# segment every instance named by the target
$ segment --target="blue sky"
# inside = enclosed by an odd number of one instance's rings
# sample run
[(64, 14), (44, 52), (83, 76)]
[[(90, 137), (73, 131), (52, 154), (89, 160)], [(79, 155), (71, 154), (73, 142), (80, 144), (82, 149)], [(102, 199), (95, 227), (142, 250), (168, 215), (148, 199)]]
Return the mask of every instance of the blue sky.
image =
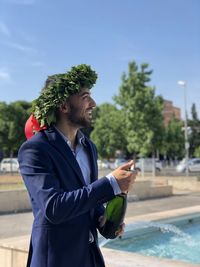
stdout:
[(81, 63), (88, 63), (98, 72), (99, 78), (93, 90), (93, 96), (98, 104), (105, 102), (112, 102), (112, 98), (118, 91), (121, 81), (121, 74), (128, 71), (128, 63), (133, 60), (140, 64), (146, 62), (153, 71), (152, 78), (150, 85), (155, 86), (157, 95), (161, 94), (164, 98), (171, 101), (183, 110), (183, 87), (177, 84), (177, 80), (187, 80), (187, 106), (189, 111), (192, 103), (196, 103), (200, 118), (200, 0), (194, 0), (98, 0), (0, 0), (0, 101), (12, 102), (21, 99), (31, 101), (37, 97), (48, 75), (56, 73), (64, 72), (72, 66)]

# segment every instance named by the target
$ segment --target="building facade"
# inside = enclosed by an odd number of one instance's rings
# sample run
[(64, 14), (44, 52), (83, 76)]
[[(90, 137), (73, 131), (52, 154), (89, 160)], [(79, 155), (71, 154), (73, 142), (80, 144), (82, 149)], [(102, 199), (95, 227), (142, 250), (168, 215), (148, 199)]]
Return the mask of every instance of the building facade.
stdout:
[(166, 127), (170, 121), (171, 120), (173, 119), (171, 118), (176, 118), (177, 120), (181, 120), (181, 109), (177, 107), (173, 106), (173, 102), (168, 100), (164, 100), (163, 107), (163, 111), (164, 123)]

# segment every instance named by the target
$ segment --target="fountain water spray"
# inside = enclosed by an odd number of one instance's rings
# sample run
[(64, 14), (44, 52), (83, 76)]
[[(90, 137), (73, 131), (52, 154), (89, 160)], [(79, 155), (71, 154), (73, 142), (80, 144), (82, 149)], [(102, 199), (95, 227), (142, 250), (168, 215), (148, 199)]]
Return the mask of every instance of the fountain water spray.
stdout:
[[(171, 224), (167, 224), (158, 222), (148, 221), (138, 221), (137, 223), (133, 223), (126, 225), (125, 229), (125, 233), (128, 233), (135, 230), (142, 229), (150, 228), (155, 228), (159, 229), (162, 233), (169, 233), (171, 232), (178, 236), (187, 240), (188, 241), (192, 241), (192, 240), (189, 234), (187, 234), (182, 231), (177, 227)], [(99, 245), (101, 247), (105, 246), (109, 241), (110, 243), (110, 239), (102, 238), (100, 238)]]

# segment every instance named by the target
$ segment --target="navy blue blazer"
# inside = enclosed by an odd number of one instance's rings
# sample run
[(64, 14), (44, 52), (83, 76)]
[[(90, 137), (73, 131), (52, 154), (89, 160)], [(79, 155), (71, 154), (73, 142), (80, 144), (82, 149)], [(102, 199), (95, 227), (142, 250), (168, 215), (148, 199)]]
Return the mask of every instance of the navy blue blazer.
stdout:
[[(55, 129), (51, 127), (38, 133), (22, 145), (19, 151), (18, 156), (20, 171), (29, 194), (34, 216), (28, 262), (26, 266), (33, 267), (95, 267), (87, 265), (91, 247), (94, 251), (96, 266), (101, 267), (105, 266), (101, 253), (98, 246), (97, 236), (98, 220), (99, 216), (103, 214), (104, 210), (103, 204), (114, 197), (114, 193), (109, 181), (106, 177), (97, 180), (98, 173), (97, 164), (97, 153), (94, 145), (86, 136), (86, 144), (90, 158), (91, 168), (91, 185), (86, 185), (79, 166), (73, 154), (67, 144)], [(89, 231), (91, 231), (95, 240), (92, 246), (89, 243)]]

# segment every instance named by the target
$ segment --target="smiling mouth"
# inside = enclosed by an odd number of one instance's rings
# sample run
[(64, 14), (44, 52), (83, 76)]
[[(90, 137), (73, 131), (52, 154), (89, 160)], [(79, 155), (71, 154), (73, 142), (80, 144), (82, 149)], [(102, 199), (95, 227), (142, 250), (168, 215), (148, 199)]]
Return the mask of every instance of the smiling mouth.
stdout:
[(88, 115), (92, 117), (92, 110), (89, 110), (87, 111)]

